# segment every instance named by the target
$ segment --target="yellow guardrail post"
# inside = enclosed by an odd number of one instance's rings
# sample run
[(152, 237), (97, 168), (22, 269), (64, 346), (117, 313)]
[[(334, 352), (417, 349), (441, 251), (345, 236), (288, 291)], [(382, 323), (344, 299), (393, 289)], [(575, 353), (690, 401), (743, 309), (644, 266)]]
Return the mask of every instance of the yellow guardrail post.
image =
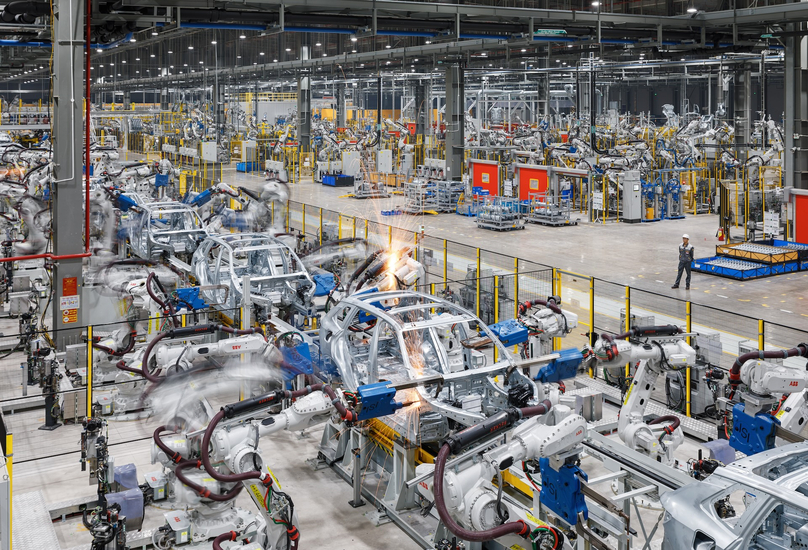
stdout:
[(306, 230), (306, 205), (304, 202), (302, 205), (302, 232), (304, 236), (304, 240), (305, 240)]
[[(499, 322), (499, 276), (495, 274), (494, 279), (494, 322), (495, 324)], [(496, 345), (494, 345), (494, 361), (497, 362), (498, 360), (498, 349)]]
[[(590, 346), (594, 346), (596, 341), (595, 320), (595, 281), (594, 277), (590, 277), (589, 303), (590, 309), (589, 319), (590, 323), (589, 340)], [(594, 378), (594, 367), (590, 366), (589, 373), (590, 378)]]
[(388, 226), (388, 246), (391, 250), (392, 249), (393, 239), (393, 230), (392, 226)]
[[(518, 258), (514, 258), (514, 319), (518, 318), (519, 298), (519, 279)], [(518, 352), (518, 346), (517, 349)]]
[(758, 323), (758, 345), (759, 351), (765, 351), (764, 336), (764, 322), (761, 318)]
[[(686, 367), (686, 416), (691, 417), (691, 367)], [(691, 301), (686, 301), (686, 329), (687, 333), (692, 333), (692, 326)], [(687, 340), (688, 345), (691, 345), (691, 337), (688, 335)]]
[(338, 239), (342, 239), (342, 216), (340, 212), (338, 215)]
[(86, 414), (87, 418), (92, 418), (93, 398), (93, 326), (89, 325), (87, 328), (87, 375), (86, 398)]
[(444, 286), (444, 290), (448, 288), (448, 242), (445, 238), (443, 241), (443, 272)]
[[(630, 310), (630, 288), (627, 284), (625, 287), (625, 322), (624, 331), (627, 332), (630, 330), (631, 317)], [(626, 363), (625, 368), (625, 374), (627, 380), (630, 375), (630, 363)]]
[(477, 317), (480, 317), (480, 313), (481, 281), (481, 252), (479, 247), (476, 250), (476, 313)]
[(319, 218), (319, 245), (323, 245), (323, 209), (324, 208), (320, 207)]
[[(560, 298), (562, 290), (561, 285), (561, 281), (562, 275), (559, 269), (554, 268), (554, 286), (552, 294)], [(557, 350), (561, 348), (561, 339), (556, 336), (553, 340), (553, 351)]]
[(353, 218), (352, 229), (352, 238), (355, 239), (356, 239), (356, 223), (357, 219), (355, 215)]

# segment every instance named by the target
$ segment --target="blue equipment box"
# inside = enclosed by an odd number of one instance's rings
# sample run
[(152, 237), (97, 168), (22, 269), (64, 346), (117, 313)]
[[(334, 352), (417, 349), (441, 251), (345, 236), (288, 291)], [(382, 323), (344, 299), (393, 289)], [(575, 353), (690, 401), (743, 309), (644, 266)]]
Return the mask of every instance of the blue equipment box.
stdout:
[(528, 329), (523, 325), (514, 319), (511, 319), (489, 326), (489, 328), (497, 337), (504, 346), (511, 346), (521, 344), (528, 341)]
[(354, 176), (338, 175), (324, 175), (322, 179), (323, 185), (326, 185), (334, 187), (352, 187), (354, 184)]
[(312, 278), (316, 286), (314, 296), (316, 297), (328, 295), (336, 286), (336, 281), (333, 273), (321, 273), (317, 274), (313, 274)]

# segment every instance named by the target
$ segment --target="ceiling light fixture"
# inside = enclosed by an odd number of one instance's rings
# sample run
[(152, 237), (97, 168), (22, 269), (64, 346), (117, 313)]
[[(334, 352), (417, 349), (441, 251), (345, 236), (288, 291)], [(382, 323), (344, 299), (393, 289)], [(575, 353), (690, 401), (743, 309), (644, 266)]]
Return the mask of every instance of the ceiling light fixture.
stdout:
[(188, 46), (188, 50), (192, 50), (195, 48), (192, 46)]
[(430, 40), (426, 40), (425, 43), (426, 44), (428, 45), (432, 43), (431, 42)]
[(698, 9), (693, 6), (692, 6), (687, 9), (688, 14), (689, 13), (694, 14), (698, 12)]
[(216, 42), (218, 41), (215, 40), (211, 41), (212, 46), (213, 45), (215, 45), (218, 43)]
[(291, 52), (291, 48), (286, 48), (285, 51), (287, 52)]
[(315, 46), (320, 47), (321, 45), (320, 41), (319, 43), (318, 41), (315, 45)]
[(238, 37), (241, 39), (246, 39), (246, 35), (243, 35), (243, 34)]
[(351, 36), (350, 40), (352, 41), (350, 42), (357, 42), (358, 38), (355, 36)]

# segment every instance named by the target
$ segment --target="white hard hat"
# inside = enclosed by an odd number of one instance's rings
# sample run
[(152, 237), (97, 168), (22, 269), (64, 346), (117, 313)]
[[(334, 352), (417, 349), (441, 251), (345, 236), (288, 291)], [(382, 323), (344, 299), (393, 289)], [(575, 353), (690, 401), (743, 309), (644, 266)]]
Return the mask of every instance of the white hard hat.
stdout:
[(685, 239), (689, 239), (689, 235), (687, 234), (683, 234), (682, 238)]

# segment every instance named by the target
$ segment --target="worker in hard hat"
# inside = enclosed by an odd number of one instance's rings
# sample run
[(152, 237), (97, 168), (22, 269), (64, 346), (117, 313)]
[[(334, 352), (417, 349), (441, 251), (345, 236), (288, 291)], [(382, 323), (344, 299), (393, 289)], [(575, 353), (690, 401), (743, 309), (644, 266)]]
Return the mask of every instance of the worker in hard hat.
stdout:
[(682, 244), (679, 245), (679, 257), (677, 278), (674, 284), (671, 288), (675, 289), (679, 288), (680, 283), (682, 276), (684, 270), (687, 273), (686, 280), (686, 289), (690, 290), (691, 274), (691, 263), (694, 259), (694, 247), (689, 242), (689, 235), (685, 233), (682, 237)]

